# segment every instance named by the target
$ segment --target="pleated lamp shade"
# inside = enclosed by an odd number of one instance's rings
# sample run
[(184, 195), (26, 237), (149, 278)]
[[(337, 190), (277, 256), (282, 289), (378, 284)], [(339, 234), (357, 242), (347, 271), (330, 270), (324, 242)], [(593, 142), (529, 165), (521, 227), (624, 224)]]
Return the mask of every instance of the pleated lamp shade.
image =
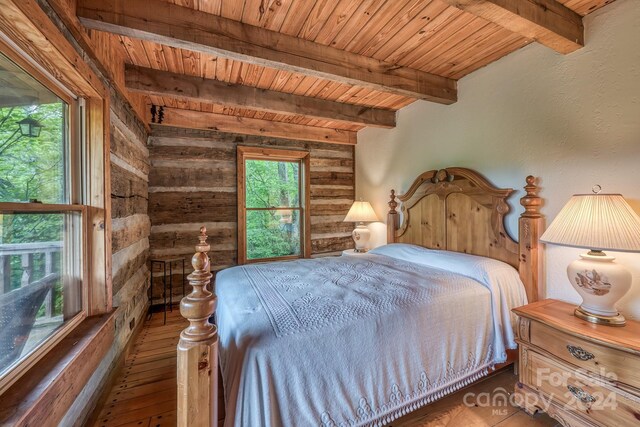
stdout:
[(626, 252), (640, 252), (640, 218), (620, 194), (586, 194), (582, 195), (574, 195), (556, 217), (541, 237), (541, 241), (559, 245), (597, 250), (608, 250)]
[(344, 222), (374, 222), (379, 221), (372, 207), (369, 202), (361, 201), (355, 201), (345, 217)]

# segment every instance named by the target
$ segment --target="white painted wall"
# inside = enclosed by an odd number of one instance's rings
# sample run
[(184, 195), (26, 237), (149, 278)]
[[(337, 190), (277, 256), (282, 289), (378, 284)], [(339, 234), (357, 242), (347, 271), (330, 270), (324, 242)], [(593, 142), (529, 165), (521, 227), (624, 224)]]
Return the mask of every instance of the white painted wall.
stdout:
[[(517, 201), (523, 194), (524, 177), (529, 174), (539, 177), (545, 204), (543, 211), (549, 224), (573, 193), (590, 192), (593, 184), (600, 184), (606, 192), (621, 192), (640, 214), (640, 0), (618, 0), (584, 19), (587, 46), (566, 56), (534, 43), (470, 75), (459, 81), (459, 102), (447, 106), (419, 101), (399, 111), (397, 128), (391, 130), (368, 128), (359, 132), (356, 153), (356, 195), (370, 201), (381, 219), (386, 219), (388, 193), (392, 187), (400, 193), (406, 191), (414, 178), (423, 171), (451, 166), (463, 166), (478, 170), (497, 186), (519, 189), (511, 200), (514, 208), (507, 218), (509, 232), (517, 236), (517, 216), (522, 211)], [(546, 296), (574, 302), (580, 301), (565, 273), (566, 265), (585, 251), (548, 245), (545, 258)], [(640, 319), (640, 254), (612, 254), (634, 273), (633, 290), (621, 301), (620, 308), (627, 317)], [(384, 244), (386, 237), (384, 223), (371, 224), (374, 245)]]

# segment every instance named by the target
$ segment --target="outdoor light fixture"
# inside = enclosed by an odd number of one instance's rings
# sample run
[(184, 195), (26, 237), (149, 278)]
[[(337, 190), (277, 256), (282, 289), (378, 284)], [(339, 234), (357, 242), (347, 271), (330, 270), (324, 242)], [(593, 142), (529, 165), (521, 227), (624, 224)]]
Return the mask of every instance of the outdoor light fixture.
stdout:
[(39, 136), (43, 126), (40, 122), (30, 117), (27, 117), (17, 123), (20, 128), (21, 135), (27, 137), (34, 137), (34, 138)]

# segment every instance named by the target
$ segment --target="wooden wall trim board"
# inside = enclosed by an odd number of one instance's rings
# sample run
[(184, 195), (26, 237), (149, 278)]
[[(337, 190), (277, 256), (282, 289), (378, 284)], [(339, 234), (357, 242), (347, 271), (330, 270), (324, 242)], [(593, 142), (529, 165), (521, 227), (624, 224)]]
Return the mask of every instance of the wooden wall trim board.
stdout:
[(233, 20), (158, 0), (114, 0), (107, 2), (100, 0), (78, 0), (77, 13), (80, 20), (86, 27), (185, 49), (237, 60), (247, 63), (286, 71), (290, 71), (320, 78), (425, 100), (448, 104), (455, 102), (457, 98), (456, 81), (448, 78), (382, 61), (259, 27), (252, 26)]
[(214, 130), (231, 133), (239, 133), (279, 138), (290, 138), (294, 137), (302, 141), (311, 141), (326, 142), (338, 144), (356, 144), (357, 138), (357, 132), (325, 128), (259, 119), (196, 111), (165, 107), (162, 123), (153, 123), (164, 126), (197, 129)]
[(125, 71), (125, 83), (128, 90), (146, 95), (165, 96), (181, 100), (188, 100), (241, 108), (246, 108), (267, 112), (302, 115), (312, 118), (387, 128), (394, 128), (396, 115), (395, 111), (331, 101), (313, 97), (296, 95), (282, 92), (223, 82), (215, 80), (130, 65), (127, 65)]
[(88, 133), (86, 142), (89, 161), (88, 169), (90, 174), (89, 197), (86, 203), (91, 205), (86, 219), (89, 232), (91, 256), (87, 259), (90, 280), (88, 313), (92, 315), (112, 310), (111, 256), (106, 255), (111, 253), (111, 170), (109, 166), (110, 140), (110, 126), (109, 122), (110, 100), (107, 93), (103, 99), (86, 99), (86, 120)]
[(443, 0), (447, 3), (464, 11), (485, 19), (513, 32), (534, 40), (560, 53), (568, 54), (584, 46), (584, 29), (581, 16), (577, 13), (555, 0)]

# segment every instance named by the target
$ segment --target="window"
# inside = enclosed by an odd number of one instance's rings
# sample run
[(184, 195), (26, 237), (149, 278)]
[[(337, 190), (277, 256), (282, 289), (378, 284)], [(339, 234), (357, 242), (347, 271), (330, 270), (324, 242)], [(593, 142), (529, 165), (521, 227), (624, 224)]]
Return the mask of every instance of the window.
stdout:
[(250, 147), (238, 147), (238, 260), (240, 264), (249, 262), (307, 257), (310, 255), (309, 214), (309, 153), (301, 151), (270, 149)]
[(78, 102), (50, 84), (45, 85), (31, 75), (27, 62), (16, 65), (19, 58), (8, 53), (0, 53), (0, 390), (18, 371), (26, 369), (29, 360), (34, 361), (38, 351), (50, 345), (82, 317), (83, 305), (83, 237), (82, 226), (85, 209), (81, 204), (80, 159), (80, 146), (72, 137), (79, 109)]

